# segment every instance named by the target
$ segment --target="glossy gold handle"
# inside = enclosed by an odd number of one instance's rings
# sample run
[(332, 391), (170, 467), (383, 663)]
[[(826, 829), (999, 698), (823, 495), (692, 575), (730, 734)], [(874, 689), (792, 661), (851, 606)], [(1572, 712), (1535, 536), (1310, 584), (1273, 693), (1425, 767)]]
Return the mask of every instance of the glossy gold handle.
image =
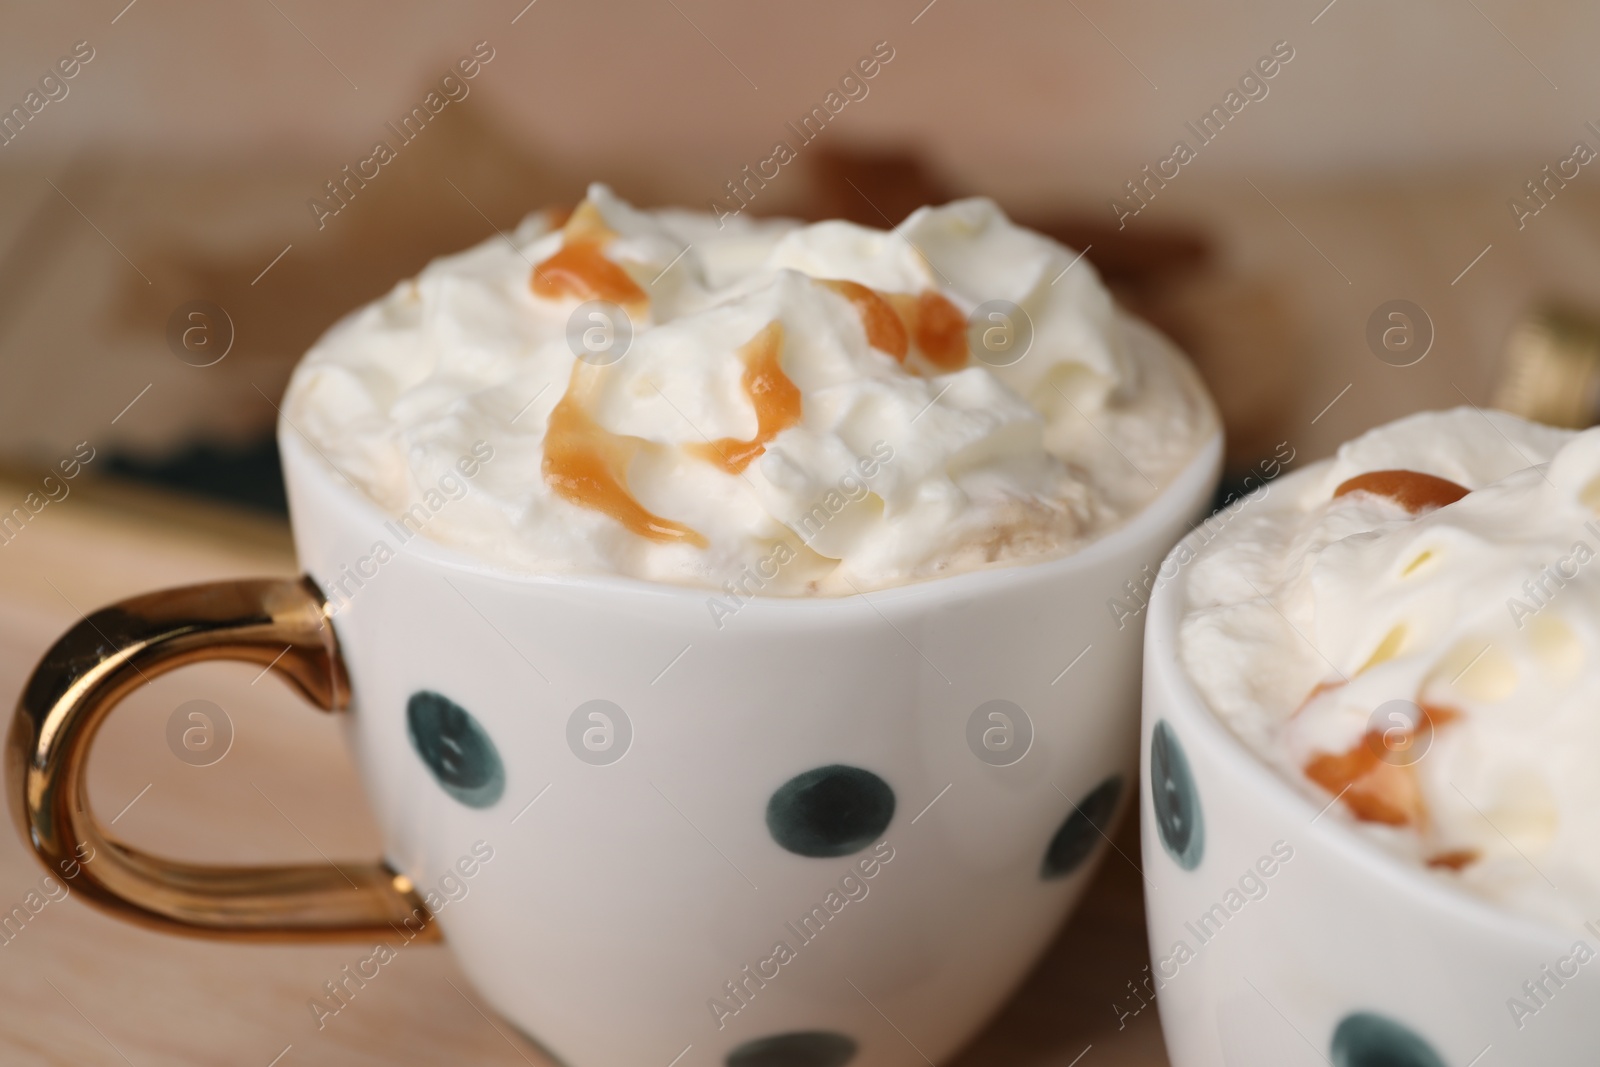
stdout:
[(321, 709), (337, 713), (349, 705), (348, 679), (322, 595), (308, 578), (224, 582), (180, 588), (133, 598), (95, 612), (60, 638), (35, 669), (19, 702), (7, 744), (7, 784), (12, 810), (23, 834), (50, 872), (71, 874), (74, 889), (120, 917), (168, 931), (203, 936), (254, 939), (364, 938), (399, 932), (409, 939), (438, 937), (436, 925), (407, 879), (380, 863), (260, 867), (216, 867), (175, 862), (152, 856), (109, 838), (88, 810), (84, 770), (89, 749), (99, 725), (120, 699), (151, 678), (188, 663), (220, 659), (251, 661), (272, 668)]

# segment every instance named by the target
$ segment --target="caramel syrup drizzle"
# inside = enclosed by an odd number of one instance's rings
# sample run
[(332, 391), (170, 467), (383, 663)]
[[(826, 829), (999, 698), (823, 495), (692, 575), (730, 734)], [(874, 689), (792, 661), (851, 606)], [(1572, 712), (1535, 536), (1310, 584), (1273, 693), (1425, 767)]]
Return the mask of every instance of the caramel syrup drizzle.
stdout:
[(745, 366), (741, 384), (755, 409), (758, 430), (752, 439), (725, 438), (688, 446), (690, 452), (717, 465), (730, 474), (742, 474), (752, 460), (764, 453), (766, 445), (782, 431), (797, 424), (801, 418), (802, 400), (800, 391), (782, 369), (781, 361), (784, 333), (781, 321), (773, 320), (738, 350)]
[(969, 356), (966, 319), (955, 305), (940, 293), (930, 289), (913, 298), (900, 296), (894, 298), (901, 315), (910, 325), (914, 340), (929, 363), (943, 371), (955, 371), (965, 366)]
[[(1389, 744), (1382, 730), (1372, 729), (1367, 732), (1348, 750), (1342, 753), (1318, 753), (1305, 765), (1304, 772), (1308, 778), (1341, 799), (1350, 812), (1359, 820), (1394, 826), (1425, 825), (1427, 819), (1421, 790), (1414, 765), (1391, 763), (1382, 758)], [(1419, 702), (1423, 720), (1406, 732), (1405, 743), (1410, 744), (1459, 718), (1461, 713), (1449, 707)], [(1322, 683), (1316, 687), (1301, 706), (1301, 711), (1322, 693), (1339, 687), (1342, 683)]]
[[(1391, 763), (1382, 758), (1387, 742), (1383, 731), (1372, 729), (1345, 753), (1318, 753), (1303, 768), (1307, 777), (1338, 797), (1358, 820), (1394, 826), (1425, 826), (1427, 819), (1421, 788), (1413, 765)], [(1451, 481), (1416, 471), (1398, 469), (1366, 472), (1346, 480), (1333, 491), (1334, 499), (1353, 493), (1368, 493), (1388, 498), (1415, 515), (1451, 504), (1467, 496), (1470, 490)], [(1461, 717), (1455, 709), (1418, 702), (1424, 720), (1406, 732), (1406, 744), (1415, 743), (1419, 734), (1428, 733)], [(1458, 870), (1478, 858), (1471, 850), (1458, 850), (1430, 858), (1428, 865)], [(1343, 683), (1326, 681), (1315, 687), (1297, 711), (1297, 715), (1321, 694)]]
[(860, 318), (870, 346), (891, 355), (897, 362), (904, 363), (909, 352), (910, 338), (905, 322), (895, 307), (874, 289), (855, 282), (841, 279), (827, 279), (820, 282), (824, 286), (849, 300)]
[(915, 296), (901, 293), (881, 294), (867, 286), (849, 280), (829, 279), (820, 283), (850, 301), (860, 317), (870, 345), (905, 363), (913, 340), (929, 364), (942, 371), (953, 371), (965, 366), (969, 356), (965, 318), (954, 304), (941, 294), (931, 289)]
[(1475, 862), (1481, 857), (1479, 851), (1475, 849), (1468, 848), (1448, 851), (1431, 856), (1426, 861), (1426, 865), (1431, 868), (1459, 871)]
[(1367, 472), (1353, 477), (1340, 484), (1332, 494), (1336, 498), (1355, 492), (1365, 492), (1389, 498), (1413, 514), (1418, 514), (1451, 504), (1468, 495), (1469, 490), (1452, 481), (1416, 471), (1399, 469)]
[(563, 243), (557, 251), (534, 267), (530, 280), (531, 289), (536, 296), (548, 299), (575, 298), (582, 300), (604, 300), (637, 312), (649, 307), (648, 296), (622, 267), (605, 256), (603, 249), (617, 235), (605, 223), (598, 210), (589, 201), (584, 201), (571, 214), (562, 227)]
[(709, 545), (705, 537), (689, 527), (649, 512), (633, 496), (626, 485), (626, 471), (637, 450), (646, 443), (642, 439), (608, 431), (593, 418), (587, 405), (602, 369), (579, 361), (574, 364), (568, 388), (549, 416), (544, 444), (543, 477), (552, 490), (569, 502), (607, 515), (638, 536), (662, 543), (687, 543), (702, 549)]
[[(606, 430), (591, 416), (587, 402), (603, 369), (580, 362), (574, 365), (567, 391), (552, 411), (547, 424), (542, 472), (554, 492), (571, 503), (606, 514), (633, 533), (654, 541), (708, 547), (705, 537), (689, 527), (650, 512), (633, 497), (626, 484), (626, 470), (644, 440)], [(847, 280), (825, 280), (821, 283), (848, 299), (860, 317), (870, 344), (904, 364), (913, 340), (925, 359), (938, 370), (959, 370), (968, 360), (965, 318), (951, 301), (931, 289), (919, 295), (884, 294)], [(563, 246), (535, 267), (529, 284), (536, 295), (547, 298), (600, 299), (633, 308), (648, 307), (648, 297), (621, 267), (604, 256), (603, 249), (615, 235), (591, 203), (584, 201), (566, 219), (552, 212), (551, 222), (562, 221)], [(780, 432), (800, 422), (802, 393), (782, 369), (783, 326), (774, 319), (738, 350), (746, 368), (741, 381), (757, 416), (757, 432), (751, 439), (727, 438), (687, 446), (688, 451), (732, 474), (742, 474)]]

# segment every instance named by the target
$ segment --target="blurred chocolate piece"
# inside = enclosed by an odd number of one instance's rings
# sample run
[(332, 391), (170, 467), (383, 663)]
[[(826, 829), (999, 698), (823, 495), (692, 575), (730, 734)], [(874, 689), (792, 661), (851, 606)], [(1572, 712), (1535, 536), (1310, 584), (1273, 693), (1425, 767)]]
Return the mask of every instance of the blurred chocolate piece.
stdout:
[(881, 151), (859, 150), (820, 145), (812, 156), (812, 192), (804, 214), (811, 220), (842, 219), (862, 225), (883, 228), (894, 226), (919, 207), (930, 204), (942, 204), (959, 196), (931, 172), (923, 158), (914, 152), (894, 150)]
[(1018, 222), (1077, 249), (1091, 248), (1086, 258), (1092, 261), (1108, 285), (1115, 289), (1125, 286), (1141, 287), (1168, 282), (1180, 275), (1191, 273), (1205, 267), (1211, 258), (1211, 243), (1197, 231), (1179, 228), (1141, 227), (1140, 231), (1122, 230), (1083, 216), (1054, 216), (1043, 218), (1021, 215)]
[(1529, 313), (1513, 328), (1502, 357), (1502, 375), (1491, 404), (1496, 407), (1528, 419), (1563, 428), (1582, 429), (1600, 423), (1600, 321), (1569, 307), (1552, 304)]
[(1130, 305), (1172, 337), (1191, 358), (1214, 398), (1226, 430), (1227, 464), (1230, 470), (1247, 471), (1261, 458), (1273, 455), (1279, 443), (1302, 436), (1291, 400), (1297, 394), (1295, 354), (1306, 350), (1284, 288), (1278, 280), (1261, 275), (1209, 270), (1187, 278), (1180, 284), (1169, 284), (1144, 291), (1145, 300)]
[[(819, 145), (812, 157), (813, 194), (804, 214), (811, 219), (840, 218), (877, 228), (895, 225), (920, 206), (944, 203), (968, 194), (949, 185), (935, 174), (921, 155), (904, 149), (855, 149)], [(1052, 237), (1075, 249), (1089, 249), (1087, 256), (1116, 294), (1145, 289), (1204, 266), (1210, 258), (1210, 242), (1201, 234), (1190, 229), (1146, 227), (1121, 230), (1088, 215), (1032, 216), (1026, 213), (1012, 213), (1016, 222)]]

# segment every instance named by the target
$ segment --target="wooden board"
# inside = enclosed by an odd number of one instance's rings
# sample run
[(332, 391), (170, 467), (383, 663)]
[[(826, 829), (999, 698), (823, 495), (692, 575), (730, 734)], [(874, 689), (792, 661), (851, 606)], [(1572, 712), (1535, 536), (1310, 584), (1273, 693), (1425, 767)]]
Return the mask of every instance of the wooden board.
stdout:
[[(319, 1031), (307, 1003), (341, 968), (367, 955), (360, 946), (262, 946), (191, 940), (153, 933), (116, 921), (70, 896), (48, 902), (0, 951), (0, 1061), (8, 1065), (210, 1065), (550, 1064), (483, 1005), (442, 946), (408, 946)], [(375, 855), (379, 842), (336, 721), (310, 711), (277, 682), (248, 667), (211, 663), (158, 678), (120, 707), (103, 728), (90, 769), (90, 802), (122, 839), (165, 855), (210, 862), (278, 862)], [(39, 654), (80, 615), (117, 598), (172, 585), (234, 577), (295, 573), (287, 531), (281, 525), (142, 492), (85, 484), (45, 510), (0, 551), (0, 691), (14, 698)], [(1167, 1063), (1153, 1008), (1125, 1016), (1146, 963), (1137, 842), (1126, 825), (1078, 913), (1021, 991), (958, 1062), (963, 1067), (1071, 1067), (1158, 1067)], [(234, 745), (219, 763), (200, 769), (176, 760), (165, 744), (166, 720), (175, 707), (189, 699), (211, 699), (226, 710), (235, 727)], [(0, 910), (23, 904), (45, 873), (14, 832), (0, 832)], [(0, 500), (21, 499), (28, 487), (0, 480)], [(662, 1067), (678, 1050), (663, 1050)]]

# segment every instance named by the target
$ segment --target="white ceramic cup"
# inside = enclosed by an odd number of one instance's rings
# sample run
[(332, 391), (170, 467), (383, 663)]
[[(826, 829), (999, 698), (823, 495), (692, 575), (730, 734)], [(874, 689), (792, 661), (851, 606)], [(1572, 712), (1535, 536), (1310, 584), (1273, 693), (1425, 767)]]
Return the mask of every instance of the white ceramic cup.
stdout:
[[(639, 1064), (748, 1067), (908, 1067), (952, 1055), (1014, 989), (1081, 893), (1134, 780), (1140, 632), (1137, 618), (1118, 626), (1105, 604), (1158, 559), (1209, 501), (1220, 462), (1220, 435), (1208, 441), (1174, 482), (1127, 524), (1071, 556), (840, 598), (749, 598), (732, 614), (709, 610), (709, 592), (614, 577), (539, 577), (507, 572), (408, 532), (356, 492), (286, 423), (279, 433), (299, 561), (328, 602), (307, 585), (259, 583), (244, 590), (258, 614), (239, 608), (240, 587), (210, 587), (130, 601), (89, 618), (136, 652), (114, 654), (81, 625), (42, 664), (12, 731), (12, 801), (38, 852), (54, 866), (86, 839), (105, 854), (81, 870), (88, 898), (164, 928), (237, 937), (356, 933), (382, 943), (440, 931), (478, 991), (518, 1028), (575, 1067)], [(137, 667), (147, 674), (187, 660), (157, 655), (210, 630), (228, 654), (268, 662), (328, 708), (349, 704), (348, 736), (385, 840), (385, 863), (356, 869), (357, 891), (323, 871), (170, 870), (120, 847), (64, 799), (81, 787), (63, 775)]]
[[(1335, 812), (1301, 794), (1245, 746), (1207, 707), (1178, 660), (1178, 639), (1188, 571), (1177, 564), (1199, 550), (1211, 533), (1201, 526), (1169, 555), (1151, 603), (1147, 625), (1143, 699), (1141, 816), (1152, 973), (1131, 979), (1155, 992), (1173, 1067), (1464, 1067), (1592, 1065), (1600, 1054), (1600, 963), (1585, 959), (1600, 951), (1600, 927), (1564, 930), (1513, 915), (1383, 851)], [(1131, 996), (1118, 1012), (1140, 1010)], [(1267, 491), (1294, 492), (1292, 484), (1278, 484)], [(1302, 470), (1282, 482), (1313, 475)]]

